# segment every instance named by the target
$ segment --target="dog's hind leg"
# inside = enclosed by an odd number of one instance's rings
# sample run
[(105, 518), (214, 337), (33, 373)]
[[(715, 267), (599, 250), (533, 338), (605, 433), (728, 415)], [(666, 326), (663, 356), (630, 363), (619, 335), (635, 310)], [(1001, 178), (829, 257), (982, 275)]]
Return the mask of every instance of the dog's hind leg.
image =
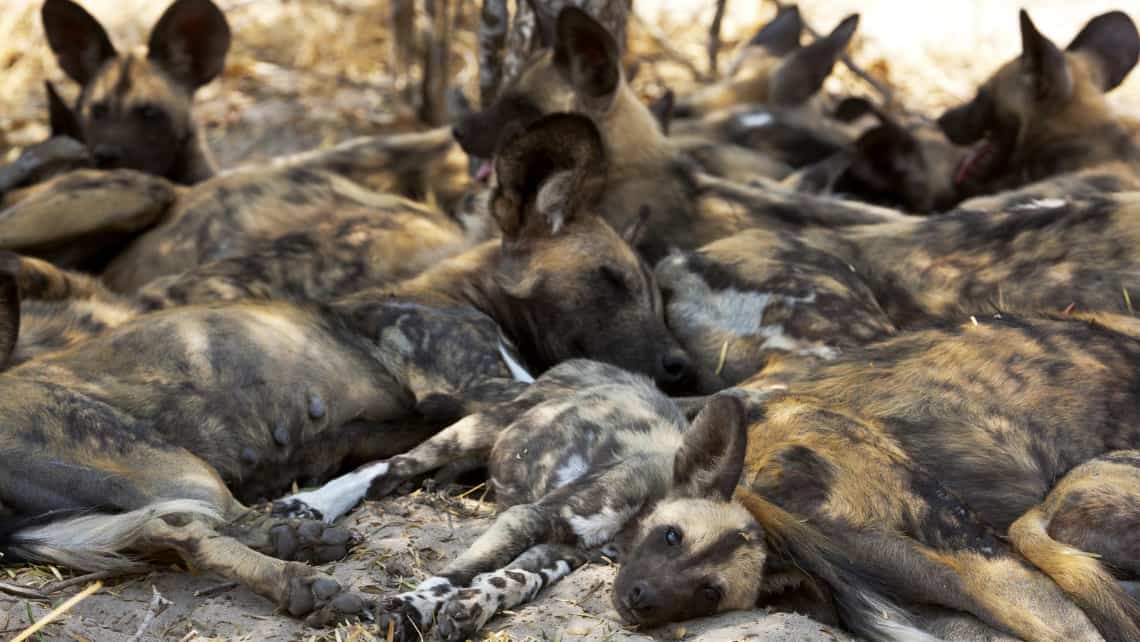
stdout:
[(282, 561), (257, 552), (236, 539), (222, 534), (205, 521), (196, 519), (178, 521), (155, 519), (145, 523), (140, 543), (148, 552), (156, 553), (169, 549), (175, 550), (197, 568), (209, 570), (223, 577), (243, 583), (259, 594), (273, 601), (295, 617), (306, 617), (306, 621), (314, 625), (325, 625), (348, 619), (368, 617), (372, 603), (358, 594), (346, 591), (330, 576), (303, 563)]

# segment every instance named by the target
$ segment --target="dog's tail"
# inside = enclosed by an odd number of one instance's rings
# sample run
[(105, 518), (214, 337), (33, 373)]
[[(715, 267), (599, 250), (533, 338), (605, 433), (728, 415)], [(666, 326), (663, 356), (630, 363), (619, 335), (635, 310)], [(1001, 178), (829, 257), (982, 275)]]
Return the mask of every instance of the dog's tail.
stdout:
[(148, 522), (173, 515), (191, 515), (213, 522), (221, 521), (221, 514), (212, 505), (196, 500), (171, 500), (153, 504), (136, 510), (117, 514), (98, 513), (70, 514), (65, 517), (49, 514), (32, 519), (0, 525), (0, 559), (54, 563), (85, 572), (91, 572), (136, 569), (146, 565), (127, 554), (139, 541)]
[(1023, 556), (1048, 575), (1081, 607), (1107, 642), (1120, 642), (1140, 640), (1140, 602), (1130, 596), (1098, 559), (1094, 556), (1055, 540), (1047, 533), (1048, 520), (1041, 506), (1035, 506), (1012, 524), (1009, 531), (1010, 540)]
[(853, 632), (870, 640), (886, 642), (937, 642), (937, 638), (929, 635), (912, 622), (910, 614), (897, 605), (880, 590), (872, 577), (862, 572), (858, 563), (846, 555), (817, 529), (756, 494), (738, 488), (735, 496), (757, 520), (764, 529), (770, 545), (830, 588), (844, 625)]

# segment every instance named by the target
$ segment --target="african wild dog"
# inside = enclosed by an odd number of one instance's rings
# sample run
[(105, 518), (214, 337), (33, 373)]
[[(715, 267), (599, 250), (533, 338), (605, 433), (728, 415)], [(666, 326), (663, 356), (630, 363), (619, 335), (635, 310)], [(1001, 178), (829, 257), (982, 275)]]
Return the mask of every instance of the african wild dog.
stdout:
[[(428, 132), (353, 139), (331, 148), (280, 158), (265, 164), (238, 168), (186, 190), (159, 224), (139, 237), (107, 266), (103, 276), (113, 290), (135, 292), (155, 278), (180, 274), (211, 262), (258, 253), (275, 239), (298, 232), (311, 237), (319, 227), (348, 231), (349, 221), (372, 213), (378, 220), (367, 224), (377, 230), (395, 215), (437, 220), (445, 227), (469, 226), (484, 217), (481, 200), (473, 196), (457, 199), (448, 181), (434, 182), (431, 176), (416, 175), (416, 170), (446, 165), (453, 142), (445, 128)], [(410, 202), (396, 194), (423, 195), (418, 188), (424, 185), (417, 177), (447, 192), (443, 200), (461, 201), (447, 223), (440, 209)], [(408, 238), (398, 247), (407, 249)], [(437, 214), (424, 215), (430, 209)]]
[[(667, 332), (652, 274), (623, 238), (597, 215), (594, 203), (604, 183), (605, 157), (597, 132), (587, 118), (559, 114), (539, 121), (508, 142), (496, 159), (497, 181), (491, 208), (504, 234), (397, 286), (360, 292), (320, 306), (274, 302), (185, 307), (146, 315), (63, 351), (43, 355), (0, 375), (0, 502), (7, 514), (3, 524), (5, 558), (48, 559), (84, 570), (126, 564), (121, 553), (177, 550), (194, 564), (244, 582), (298, 616), (312, 613), (320, 621), (362, 612), (367, 604), (312, 567), (278, 561), (254, 551), (287, 558), (326, 560), (344, 552), (348, 533), (314, 523), (269, 518), (246, 509), (240, 502), (278, 494), (294, 480), (321, 480), (351, 460), (386, 458), (412, 447), (438, 427), (492, 403), (516, 395), (526, 368), (540, 372), (569, 357), (590, 356), (653, 375), (667, 388), (683, 384), (688, 370), (684, 355)], [(504, 344), (514, 344), (518, 358), (512, 361)]]
[[(773, 358), (794, 354), (828, 360), (840, 351), (935, 320), (993, 313), (1134, 312), (1132, 296), (1140, 287), (1140, 257), (1134, 249), (1140, 241), (1140, 192), (1107, 193), (1076, 191), (1063, 197), (1040, 198), (1015, 192), (997, 211), (960, 209), (937, 217), (903, 217), (894, 222), (827, 229), (781, 224), (778, 220), (691, 251), (675, 253), (657, 264), (657, 278), (665, 295), (668, 324), (689, 353), (706, 390), (741, 381)], [(709, 178), (700, 178), (701, 190), (717, 207), (729, 207), (736, 197), (747, 204), (757, 191)]]
[[(853, 36), (858, 24), (858, 15), (848, 16), (829, 34), (802, 48), (799, 43), (803, 25), (797, 6), (782, 8), (773, 20), (759, 31), (741, 51), (725, 79), (699, 89), (691, 95), (678, 98), (671, 113), (670, 135), (733, 145), (714, 149), (729, 149), (740, 146), (761, 152), (760, 158), (772, 158), (796, 169), (816, 162), (848, 146), (858, 129), (825, 114), (819, 99), (819, 91)], [(686, 151), (701, 147), (691, 141), (683, 146)]]
[[(664, 135), (652, 114), (624, 80), (616, 41), (601, 24), (576, 7), (566, 6), (554, 20), (539, 11), (540, 32), (549, 47), (534, 56), (511, 83), (504, 88), (491, 106), (460, 119), (455, 128), (455, 137), (467, 153), (481, 159), (490, 156), (501, 134), (553, 111), (568, 110), (588, 115), (598, 127), (610, 158), (612, 179), (599, 207), (609, 223), (622, 230), (648, 209), (650, 217), (644, 240), (637, 248), (651, 261), (662, 257), (670, 247), (691, 248), (763, 222), (766, 212), (700, 210), (695, 206), (692, 173), (699, 169), (676, 141)], [(859, 221), (881, 220), (890, 213), (874, 212), (858, 216)], [(773, 195), (775, 207), (792, 201), (797, 195)], [(800, 210), (802, 202), (785, 206), (783, 214)], [(858, 206), (821, 206), (821, 208), (859, 210)]]
[[(623, 562), (614, 590), (615, 605), (630, 622), (652, 624), (715, 610), (722, 572), (760, 592), (769, 580), (782, 584), (781, 570), (802, 574), (832, 598), (846, 626), (866, 635), (878, 616), (860, 593), (868, 587), (902, 602), (935, 605), (967, 612), (993, 627), (1026, 640), (1136, 640), (1140, 634), (1140, 606), (1114, 578), (1136, 580), (1134, 539), (1118, 537), (1138, 529), (1132, 452), (1140, 442), (1137, 406), (1140, 323), (1131, 317), (1104, 315), (1033, 319), (995, 315), (902, 335), (847, 354), (778, 393), (755, 395), (746, 384), (737, 394), (711, 399), (678, 455), (671, 495), (641, 521), (636, 547)], [(737, 573), (732, 563), (742, 549), (750, 549), (766, 570), (762, 575)], [(694, 607), (692, 596), (712, 584), (704, 607)]]
[(1104, 95), (1122, 82), (1140, 58), (1140, 37), (1132, 20), (1120, 10), (1091, 19), (1064, 51), (1039, 32), (1024, 9), (1020, 15), (1022, 51), (1019, 57), (1001, 67), (979, 89), (974, 100), (943, 113), (938, 123), (953, 143), (974, 146), (955, 172), (955, 182), (966, 195), (989, 193), (1068, 172), (1121, 162), (1115, 172), (1135, 175), (1140, 162), (1140, 148), (1130, 125), (1114, 114)]
[[(321, 488), (279, 501), (276, 512), (337, 519), (365, 495), (382, 496), (410, 479), (465, 457), (487, 462), (495, 494), (505, 510), (465, 553), (413, 590), (385, 600), (386, 619), (396, 624), (397, 639), (415, 639), (433, 625), (444, 639), (467, 639), (502, 609), (512, 608), (572, 571), (596, 548), (611, 543), (622, 565), (614, 589), (615, 607), (628, 623), (649, 626), (760, 605), (788, 605), (830, 618), (871, 639), (926, 639), (892, 603), (964, 611), (999, 631), (1034, 640), (1133, 640), (1140, 611), (1101, 563), (1130, 579), (1139, 579), (1133, 539), (1118, 536), (1137, 529), (1136, 455), (1125, 450), (1139, 444), (1136, 361), (1140, 358), (1140, 321), (1107, 315), (1060, 319), (989, 318), (906, 334), (851, 353), (780, 392), (752, 390), (752, 384), (711, 399), (689, 428), (678, 408), (642, 378), (593, 362), (567, 362), (549, 371), (516, 398), (465, 418), (405, 454), (364, 467)], [(917, 620), (934, 632), (962, 623), (937, 615)]]
[(191, 112), (194, 92), (217, 76), (222, 70), (231, 39), (230, 29), (223, 14), (210, 0), (176, 0), (156, 22), (144, 51), (117, 52), (105, 30), (94, 17), (72, 0), (45, 0), (41, 13), (47, 39), (63, 71), (82, 87), (74, 109), (78, 131), (98, 168), (128, 168), (159, 175), (181, 184), (192, 184), (213, 176), (216, 170)]

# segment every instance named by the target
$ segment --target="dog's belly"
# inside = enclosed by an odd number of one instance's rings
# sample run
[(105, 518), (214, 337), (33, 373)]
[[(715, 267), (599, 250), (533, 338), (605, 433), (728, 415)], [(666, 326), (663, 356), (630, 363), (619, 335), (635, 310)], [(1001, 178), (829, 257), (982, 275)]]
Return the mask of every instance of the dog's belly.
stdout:
[[(316, 312), (281, 304), (179, 309), (175, 312), (149, 315), (69, 351), (36, 361), (9, 373), (36, 389), (65, 388), (69, 412), (84, 413), (97, 406), (109, 407), (117, 417), (97, 424), (108, 437), (94, 447), (112, 461), (141, 429), (156, 442), (174, 449), (185, 449), (211, 466), (240, 497), (286, 489), (292, 480), (331, 474), (358, 445), (343, 434), (346, 427), (358, 432), (362, 424), (377, 425), (409, 416), (412, 404), (401, 387), (371, 356), (364, 342), (337, 331), (335, 323)], [(52, 416), (57, 430), (75, 429), (75, 422), (59, 412), (57, 395), (35, 393), (32, 405)], [(51, 455), (68, 458), (67, 452)]]

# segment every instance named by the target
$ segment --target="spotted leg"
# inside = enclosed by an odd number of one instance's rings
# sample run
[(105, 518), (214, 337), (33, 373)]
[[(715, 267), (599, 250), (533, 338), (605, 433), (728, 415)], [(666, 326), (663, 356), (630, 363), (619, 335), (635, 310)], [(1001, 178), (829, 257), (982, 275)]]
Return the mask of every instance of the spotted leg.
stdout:
[[(576, 545), (584, 549), (596, 548), (614, 538), (651, 497), (655, 489), (665, 490), (669, 460), (634, 458), (595, 474), (585, 476), (549, 494), (537, 503), (512, 506), (500, 514), (492, 525), (457, 559), (413, 591), (395, 596), (384, 602), (380, 621), (382, 632), (393, 626), (397, 640), (415, 640), (441, 621), (441, 609), (482, 577), (490, 583), (499, 569), (505, 569), (515, 558), (530, 561), (523, 553), (544, 546), (562, 549), (558, 545)], [(532, 573), (538, 573), (547, 566), (529, 567)], [(547, 570), (553, 578), (557, 570), (551, 564)], [(466, 624), (464, 617), (457, 617), (455, 626), (461, 628), (459, 622)], [(536, 553), (534, 559), (542, 561), (541, 553)]]
[(476, 576), (469, 587), (458, 591), (438, 612), (435, 627), (442, 640), (457, 641), (473, 638), (498, 612), (532, 601), (540, 591), (565, 577), (584, 563), (587, 556), (572, 546), (543, 544), (531, 548), (517, 558), (506, 568)]

